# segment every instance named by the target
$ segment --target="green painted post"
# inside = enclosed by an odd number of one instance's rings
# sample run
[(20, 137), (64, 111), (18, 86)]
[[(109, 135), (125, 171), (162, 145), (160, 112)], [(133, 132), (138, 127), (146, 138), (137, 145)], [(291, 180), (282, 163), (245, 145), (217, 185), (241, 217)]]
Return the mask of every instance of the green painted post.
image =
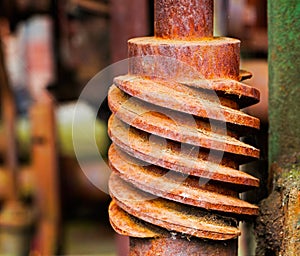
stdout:
[(268, 0), (268, 11), (269, 21), (268, 25), (269, 35), (269, 114), (270, 131), (269, 156), (270, 163), (277, 161), (280, 156), (285, 155), (292, 154), (300, 151), (300, 32), (300, 0)]
[(268, 0), (269, 59), (269, 154), (270, 176), (272, 179), (273, 188), (269, 197), (260, 203), (260, 214), (256, 222), (256, 228), (257, 244), (256, 255), (282, 255), (289, 256), (300, 255), (300, 144), (300, 32), (300, 0)]

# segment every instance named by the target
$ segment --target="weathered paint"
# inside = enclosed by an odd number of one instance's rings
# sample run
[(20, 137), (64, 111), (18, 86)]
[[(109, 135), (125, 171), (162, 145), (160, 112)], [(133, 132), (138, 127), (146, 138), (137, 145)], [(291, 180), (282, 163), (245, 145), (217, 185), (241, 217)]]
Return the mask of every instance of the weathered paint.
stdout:
[(269, 156), (270, 172), (273, 176), (273, 190), (269, 197), (260, 203), (260, 214), (257, 220), (256, 233), (258, 238), (257, 242), (258, 246), (256, 250), (256, 255), (285, 255), (289, 256), (300, 255), (299, 237), (300, 233), (299, 225), (300, 215), (300, 194), (299, 173), (300, 151), (300, 76), (299, 72), (300, 62), (300, 46), (299, 42), (300, 38), (299, 32), (300, 22), (300, 1), (296, 0), (268, 0), (269, 36), (269, 124), (270, 128), (269, 133)]
[(300, 1), (296, 0), (274, 0), (268, 1), (269, 15), (269, 77), (269, 119), (270, 129), (269, 152), (269, 162), (270, 164), (277, 160), (282, 155), (287, 155), (300, 151), (300, 60), (300, 36), (299, 32), (300, 24)]

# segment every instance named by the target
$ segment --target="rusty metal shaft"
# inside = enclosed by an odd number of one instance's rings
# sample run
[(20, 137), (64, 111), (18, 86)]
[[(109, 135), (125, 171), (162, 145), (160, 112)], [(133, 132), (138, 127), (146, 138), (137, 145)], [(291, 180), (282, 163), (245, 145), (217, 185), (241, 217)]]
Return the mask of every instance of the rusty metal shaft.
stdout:
[(259, 120), (240, 111), (240, 109), (259, 102), (259, 91), (240, 82), (245, 76), (239, 71), (240, 57), (240, 41), (234, 38), (213, 38), (213, 0), (155, 0), (155, 36), (131, 39), (128, 43), (129, 60), (129, 74), (114, 78), (114, 83), (109, 90), (108, 101), (112, 114), (108, 126), (108, 133), (113, 142), (109, 152), (109, 161), (112, 171), (109, 183), (110, 194), (113, 200), (109, 209), (111, 223), (116, 232), (131, 237), (130, 255), (182, 255), (183, 250), (189, 255), (237, 255), (237, 238), (240, 234), (237, 224), (240, 219), (258, 214), (258, 207), (238, 199), (238, 193), (259, 186), (259, 180), (238, 170), (240, 164), (259, 157), (259, 150), (240, 141), (239, 137), (259, 129)]
[(176, 0), (167, 0), (163, 1), (155, 1), (155, 36), (158, 37), (170, 39), (184, 39), (188, 40), (199, 39), (207, 37), (213, 37), (213, 0), (192, 0), (188, 1)]

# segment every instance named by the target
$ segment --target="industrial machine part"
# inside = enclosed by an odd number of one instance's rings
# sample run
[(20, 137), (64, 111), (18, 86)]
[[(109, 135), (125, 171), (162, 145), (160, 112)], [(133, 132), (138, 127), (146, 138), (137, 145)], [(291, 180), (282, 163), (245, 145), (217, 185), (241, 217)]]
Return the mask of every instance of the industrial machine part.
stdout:
[(129, 40), (129, 74), (115, 78), (108, 95), (109, 106), (113, 113), (108, 123), (108, 133), (113, 142), (109, 151), (109, 161), (112, 171), (109, 183), (110, 194), (113, 199), (109, 209), (110, 221), (116, 232), (130, 237), (130, 255), (237, 255), (237, 238), (240, 234), (238, 227), (238, 221), (258, 214), (258, 207), (238, 199), (238, 193), (248, 190), (259, 185), (259, 180), (238, 170), (239, 165), (259, 157), (259, 150), (240, 141), (239, 137), (246, 135), (259, 129), (259, 120), (240, 111), (240, 109), (259, 102), (259, 94), (257, 90), (242, 83), (241, 80), (251, 77), (249, 73), (240, 71), (240, 40), (222, 37), (218, 38), (213, 37), (213, 0), (155, 0), (155, 36)]

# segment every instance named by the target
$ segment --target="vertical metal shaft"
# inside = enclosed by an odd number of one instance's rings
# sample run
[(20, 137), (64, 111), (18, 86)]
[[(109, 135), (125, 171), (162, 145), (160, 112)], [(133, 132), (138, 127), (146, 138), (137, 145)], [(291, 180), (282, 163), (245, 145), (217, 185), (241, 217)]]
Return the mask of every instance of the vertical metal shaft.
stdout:
[(155, 36), (170, 39), (185, 39), (189, 40), (194, 39), (200, 39), (206, 37), (213, 37), (213, 0), (195, 0), (191, 1), (171, 0), (167, 0), (163, 1), (155, 1)]

